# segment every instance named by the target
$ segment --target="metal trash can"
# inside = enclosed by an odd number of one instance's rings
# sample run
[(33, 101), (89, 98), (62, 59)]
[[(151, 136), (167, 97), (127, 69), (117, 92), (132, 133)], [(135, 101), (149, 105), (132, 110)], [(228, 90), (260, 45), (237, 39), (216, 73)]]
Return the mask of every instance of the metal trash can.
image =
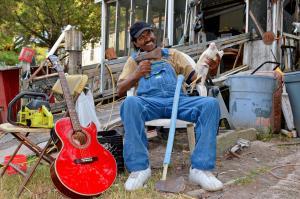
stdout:
[(226, 80), (225, 84), (229, 86), (230, 94), (229, 106), (230, 114), (232, 118), (233, 125), (237, 128), (256, 128), (264, 132), (268, 132), (272, 124), (271, 122), (272, 116), (272, 101), (276, 83), (276, 79), (274, 77), (258, 75), (233, 75)]
[(300, 89), (300, 71), (295, 72), (285, 73), (284, 78), (285, 83), (291, 106), (294, 120), (294, 124), (296, 128), (298, 137), (300, 136), (300, 97), (299, 93)]

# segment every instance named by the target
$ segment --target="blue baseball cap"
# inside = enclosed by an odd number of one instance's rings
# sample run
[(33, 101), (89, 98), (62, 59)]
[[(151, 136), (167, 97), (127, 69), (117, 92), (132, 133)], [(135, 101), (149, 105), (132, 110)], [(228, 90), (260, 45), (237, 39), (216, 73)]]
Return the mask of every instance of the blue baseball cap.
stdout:
[(139, 22), (135, 22), (130, 28), (130, 34), (131, 38), (137, 38), (146, 30), (152, 30), (152, 29), (151, 25), (147, 23), (142, 21), (137, 21)]

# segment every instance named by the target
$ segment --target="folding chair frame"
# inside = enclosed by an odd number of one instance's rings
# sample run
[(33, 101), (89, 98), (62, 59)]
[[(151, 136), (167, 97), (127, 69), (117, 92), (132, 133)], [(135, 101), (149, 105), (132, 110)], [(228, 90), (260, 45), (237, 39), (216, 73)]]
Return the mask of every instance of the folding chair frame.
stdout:
[[(32, 151), (38, 156), (38, 158), (33, 165), (29, 168), (28, 173), (25, 174), (25, 177), (24, 175), (24, 171), (23, 174), (20, 170), (16, 169), (20, 174), (24, 176), (25, 178), (19, 188), (17, 193), (17, 197), (19, 197), (27, 184), (32, 176), (38, 165), (41, 161), (43, 158), (48, 164), (49, 162), (50, 166), (55, 159), (50, 155), (45, 153), (52, 141), (51, 137), (47, 142), (46, 146), (43, 148), (40, 147), (29, 139), (28, 136), (30, 132), (25, 133), (25, 135), (19, 132), (8, 132), (4, 130), (6, 132), (11, 134), (12, 135), (20, 142), (8, 161), (3, 168), (0, 174), (1, 178), (5, 173), (8, 167), (12, 165), (12, 161), (17, 154), (20, 149), (22, 145), (24, 145)], [(30, 130), (29, 128), (25, 128), (23, 129), (28, 129), (29, 132)]]

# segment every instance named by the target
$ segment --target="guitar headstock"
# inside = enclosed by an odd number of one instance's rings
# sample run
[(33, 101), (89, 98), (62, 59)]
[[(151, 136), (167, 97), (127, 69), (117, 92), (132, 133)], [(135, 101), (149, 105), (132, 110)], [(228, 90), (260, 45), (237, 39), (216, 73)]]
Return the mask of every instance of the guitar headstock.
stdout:
[(58, 72), (63, 72), (63, 68), (61, 66), (59, 58), (55, 55), (50, 55), (48, 58), (48, 59), (52, 65), (52, 69), (53, 68)]

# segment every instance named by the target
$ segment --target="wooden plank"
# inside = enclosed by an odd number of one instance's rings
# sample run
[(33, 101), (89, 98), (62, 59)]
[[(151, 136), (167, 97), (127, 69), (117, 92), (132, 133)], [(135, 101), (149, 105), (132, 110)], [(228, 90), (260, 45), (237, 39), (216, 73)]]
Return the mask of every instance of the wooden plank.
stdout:
[(9, 123), (2, 123), (4, 124), (0, 124), (0, 130), (5, 131), (3, 132), (18, 133), (28, 133), (26, 132), (33, 133), (50, 133), (51, 129), (41, 128), (36, 128), (22, 127), (13, 125)]
[(67, 108), (66, 105), (65, 101), (61, 101), (56, 103), (51, 103), (50, 106), (51, 112), (54, 113), (61, 112), (61, 111), (66, 109)]
[(283, 35), (290, 38), (298, 40), (300, 40), (300, 36), (298, 36), (287, 33), (284, 32)]
[(246, 39), (250, 39), (251, 37), (250, 33), (243, 33), (245, 34), (241, 34), (234, 36), (222, 38), (215, 40), (210, 41), (198, 44), (191, 45), (185, 46), (182, 45), (174, 46), (175, 49), (185, 52), (187, 52), (190, 50), (188, 49), (196, 50), (200, 47), (201, 48), (206, 47), (210, 43), (215, 42), (217, 44), (221, 44), (226, 42), (229, 43), (240, 40)]
[(255, 16), (254, 15), (251, 10), (249, 10), (249, 14), (250, 16), (257, 28), (261, 37), (263, 37), (264, 32), (263, 29), (260, 24), (257, 20)]
[(244, 65), (237, 67), (234, 69), (227, 71), (224, 73), (222, 73), (220, 77), (216, 78), (215, 78), (211, 81), (215, 84), (213, 85), (219, 86), (223, 86), (223, 82), (231, 75), (232, 75), (241, 71), (244, 71), (250, 68), (248, 67), (250, 66)]
[(181, 51), (185, 53), (195, 60), (197, 60), (207, 47), (208, 44), (212, 42), (215, 42), (217, 46), (221, 49), (229, 48), (230, 47), (244, 43), (250, 40), (250, 35), (248, 32), (247, 34), (243, 34), (226, 38), (222, 38), (220, 39), (207, 42), (199, 44), (193, 45), (192, 45), (185, 47), (181, 46), (177, 48), (176, 49)]
[(92, 69), (96, 68), (100, 68), (99, 67), (100, 64), (98, 63), (96, 64), (86, 65), (82, 67), (82, 69), (83, 71)]
[(49, 78), (53, 78), (57, 77), (58, 79), (58, 73), (52, 73), (54, 74), (49, 74), (41, 76), (35, 77), (31, 80), (33, 81), (44, 80)]
[(287, 126), (287, 127), (289, 130), (293, 130), (295, 128), (293, 120), (293, 116), (291, 106), (289, 99), (288, 94), (286, 91), (286, 88), (284, 84), (283, 88), (282, 99), (281, 97), (282, 101), (282, 110)]

